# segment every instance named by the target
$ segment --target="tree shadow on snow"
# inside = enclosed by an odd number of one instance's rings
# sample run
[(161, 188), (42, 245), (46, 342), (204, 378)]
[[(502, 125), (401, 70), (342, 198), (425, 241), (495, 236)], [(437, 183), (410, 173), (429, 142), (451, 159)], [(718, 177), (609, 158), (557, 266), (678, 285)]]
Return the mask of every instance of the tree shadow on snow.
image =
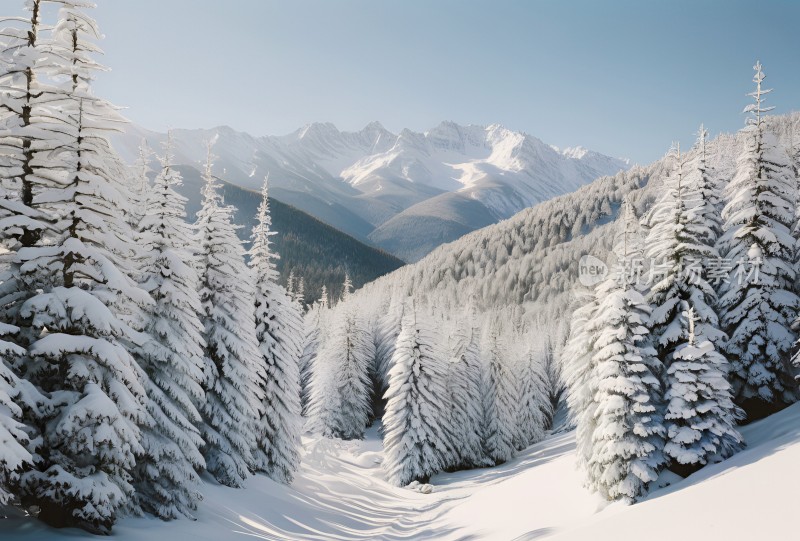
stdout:
[(721, 462), (708, 465), (684, 479), (679, 480), (673, 484), (657, 490), (641, 500), (642, 502), (654, 500), (716, 477), (724, 475), (732, 471), (755, 463), (792, 445), (800, 443), (800, 402), (768, 417), (745, 426), (739, 427), (740, 431), (744, 437), (747, 447), (735, 455)]

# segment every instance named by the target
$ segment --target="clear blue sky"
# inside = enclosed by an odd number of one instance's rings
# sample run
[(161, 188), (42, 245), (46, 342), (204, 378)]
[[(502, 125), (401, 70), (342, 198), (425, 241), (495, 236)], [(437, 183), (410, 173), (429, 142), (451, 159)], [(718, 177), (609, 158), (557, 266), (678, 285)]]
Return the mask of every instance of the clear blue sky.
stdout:
[[(699, 123), (704, 121), (713, 134), (741, 128), (755, 59), (761, 59), (778, 113), (800, 108), (800, 1), (716, 0), (647, 1), (373, 0), (98, 0), (94, 14), (107, 38), (102, 43), (111, 73), (98, 76), (96, 93), (128, 108), (127, 117), (148, 128), (229, 126), (258, 135), (287, 133), (311, 121), (333, 121), (340, 129), (355, 130), (375, 119), (390, 129), (427, 129), (445, 119), (463, 123), (488, 124), (498, 122), (560, 146), (579, 145), (645, 163), (663, 154), (673, 139), (689, 144)], [(22, 4), (22, 0), (2, 0), (3, 5)]]

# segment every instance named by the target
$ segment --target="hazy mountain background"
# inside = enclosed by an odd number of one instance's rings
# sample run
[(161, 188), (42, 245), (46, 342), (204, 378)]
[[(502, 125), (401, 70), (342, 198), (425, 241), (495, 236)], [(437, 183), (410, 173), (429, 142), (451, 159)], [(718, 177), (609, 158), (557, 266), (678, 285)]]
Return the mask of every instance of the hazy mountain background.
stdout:
[[(404, 129), (398, 134), (391, 133), (376, 121), (357, 132), (342, 132), (329, 123), (314, 123), (285, 136), (254, 137), (225, 127), (203, 130), (173, 130), (177, 164), (196, 168), (205, 160), (205, 141), (215, 139), (215, 174), (228, 183), (249, 190), (259, 190), (265, 176), (270, 174), (270, 195), (365, 243), (381, 248), (406, 261), (417, 261), (439, 245), (509, 217), (523, 209), (556, 196), (573, 191), (599, 177), (629, 168), (629, 161), (613, 158), (581, 148), (558, 149), (534, 137), (495, 125), (485, 127), (444, 122), (424, 133)], [(126, 160), (133, 162), (142, 139), (159, 152), (166, 135), (131, 126), (114, 144)]]
[[(273, 228), (278, 233), (271, 238), (280, 257), (276, 262), (280, 275), (281, 283), (285, 286), (291, 270), (305, 281), (305, 301), (310, 302), (319, 298), (321, 287), (326, 286), (332, 298), (340, 296), (346, 273), (356, 288), (402, 266), (404, 262), (382, 250), (366, 244), (292, 206), (270, 197), (270, 206)], [(240, 237), (249, 243), (251, 231), (256, 222), (257, 208), (261, 201), (261, 191), (248, 190), (223, 181), (222, 192), (225, 202), (235, 207), (234, 222), (242, 226), (238, 232)], [(201, 194), (202, 181), (200, 171), (192, 166), (178, 166), (185, 182), (178, 190), (188, 198), (187, 213), (189, 219), (193, 219), (201, 206)]]

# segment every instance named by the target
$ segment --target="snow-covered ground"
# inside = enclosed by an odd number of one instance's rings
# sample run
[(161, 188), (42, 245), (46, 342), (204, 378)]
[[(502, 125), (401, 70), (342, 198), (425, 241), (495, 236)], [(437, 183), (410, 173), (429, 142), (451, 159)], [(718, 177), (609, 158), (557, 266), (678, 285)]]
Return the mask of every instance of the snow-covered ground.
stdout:
[[(393, 487), (384, 480), (380, 439), (374, 427), (363, 442), (305, 441), (306, 451), (300, 476), (290, 489), (260, 477), (251, 479), (246, 489), (234, 490), (208, 484), (197, 521), (162, 522), (151, 519), (124, 518), (115, 528), (115, 537), (125, 541), (154, 540), (184, 541), (193, 540), (224, 541), (252, 538), (271, 540), (370, 540), (465, 539), (530, 540), (547, 538), (561, 540), (702, 540), (790, 539), (796, 530), (797, 488), (800, 484), (800, 403), (742, 430), (749, 447), (725, 463), (710, 466), (688, 478), (651, 493), (645, 501), (633, 506), (605, 505), (582, 488), (580, 475), (575, 471), (573, 433), (554, 435), (522, 452), (515, 460), (496, 468), (438, 475), (432, 481), (436, 488), (431, 495)], [(0, 539), (32, 541), (94, 538), (75, 530), (53, 531), (34, 521), (11, 517), (0, 521)]]

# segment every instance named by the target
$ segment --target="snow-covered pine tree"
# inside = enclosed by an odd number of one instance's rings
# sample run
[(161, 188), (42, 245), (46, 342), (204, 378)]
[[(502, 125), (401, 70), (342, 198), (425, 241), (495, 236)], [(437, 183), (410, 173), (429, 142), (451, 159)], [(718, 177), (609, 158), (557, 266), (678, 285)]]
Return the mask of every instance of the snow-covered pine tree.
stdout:
[(142, 443), (145, 453), (138, 461), (134, 474), (137, 499), (142, 509), (163, 519), (174, 519), (182, 515), (190, 516), (200, 498), (198, 472), (206, 467), (201, 451), (203, 441), (197, 426), (202, 419), (196, 406), (206, 401), (202, 385), (204, 378), (204, 357), (203, 326), (199, 318), (201, 307), (198, 291), (199, 280), (192, 262), (196, 255), (197, 238), (185, 219), (186, 199), (175, 191), (182, 181), (180, 174), (173, 166), (172, 134), (168, 134), (161, 170), (147, 194), (146, 204), (140, 224), (140, 236), (144, 251), (141, 285), (153, 298), (155, 303), (147, 313), (145, 332), (150, 338), (139, 350), (139, 362), (149, 377), (147, 408), (153, 422), (142, 428)]
[(297, 281), (294, 269), (291, 269), (287, 278), (285, 290), (290, 299), (295, 299), (296, 295)]
[(592, 437), (594, 429), (594, 413), (592, 405), (597, 388), (597, 380), (592, 377), (594, 364), (594, 343), (596, 339), (596, 317), (598, 304), (594, 288), (582, 288), (575, 291), (575, 308), (571, 317), (569, 337), (563, 353), (563, 373), (567, 388), (566, 399), (569, 418), (568, 423), (576, 427), (576, 439), (577, 461), (579, 466), (586, 471), (592, 452)]
[(17, 329), (9, 325), (0, 323), (0, 505), (9, 504), (18, 498), (17, 489), (21, 472), (33, 467), (32, 445), (29, 427), (22, 424), (23, 406), (30, 411), (38, 409), (45, 399), (30, 383), (17, 377), (11, 366), (26, 353), (22, 348), (6, 340), (16, 333)]
[(203, 205), (198, 214), (196, 225), (200, 240), (200, 297), (202, 305), (201, 318), (206, 346), (204, 353), (205, 380), (204, 385), (206, 400), (199, 405), (203, 419), (201, 434), (205, 442), (203, 450), (207, 470), (219, 482), (227, 486), (240, 487), (249, 474), (254, 458), (253, 454), (257, 441), (255, 424), (259, 422), (264, 374), (261, 365), (255, 328), (255, 316), (252, 306), (254, 295), (251, 276), (244, 259), (245, 252), (232, 221), (232, 208), (224, 205), (218, 192), (218, 183), (212, 172), (211, 142), (209, 143), (207, 160), (204, 169)]
[(42, 140), (46, 133), (39, 130), (39, 124), (49, 117), (48, 110), (51, 102), (63, 97), (63, 91), (43, 82), (42, 75), (54, 65), (47, 50), (53, 43), (41, 35), (42, 0), (33, 0), (25, 3), (25, 9), (31, 13), (29, 17), (8, 17), (3, 20), (13, 25), (0, 29), (3, 41), (0, 57), (0, 192), (0, 241), (9, 252), (1, 255), (3, 263), (0, 279), (0, 313), (4, 322), (14, 324), (21, 329), (13, 341), (24, 346), (32, 339), (26, 322), (19, 317), (19, 310), (26, 299), (35, 294), (38, 285), (30, 282), (30, 276), (23, 276), (17, 252), (19, 248), (33, 246), (41, 242), (43, 232), (50, 228), (53, 218), (34, 205), (34, 186), (43, 182), (39, 177), (47, 175), (48, 164), (43, 161), (35, 165), (34, 159), (37, 153), (34, 143), (46, 149), (53, 147), (52, 143), (43, 144)]
[(290, 299), (278, 282), (278, 275), (274, 261), (278, 256), (272, 248), (270, 238), (272, 234), (268, 195), (268, 179), (264, 180), (262, 200), (257, 213), (258, 222), (252, 232), (252, 247), (250, 251), (250, 265), (256, 285), (255, 292), (256, 336), (265, 372), (262, 406), (262, 417), (257, 430), (258, 446), (256, 454), (256, 468), (279, 482), (290, 483), (298, 467), (301, 427), (300, 384), (299, 365), (302, 345), (300, 335), (303, 331), (298, 303)]
[(455, 349), (447, 367), (446, 384), (450, 409), (449, 420), (450, 432), (457, 438), (454, 447), (456, 461), (453, 465), (463, 469), (485, 465), (482, 444), (483, 405), (481, 400), (482, 372), (478, 334), (470, 320), (460, 321), (455, 334)]
[(140, 229), (139, 225), (147, 212), (148, 200), (148, 194), (150, 186), (149, 174), (150, 170), (149, 164), (152, 153), (147, 143), (146, 139), (143, 138), (140, 144), (138, 157), (131, 171), (131, 181), (132, 207), (129, 213), (130, 217), (129, 220), (134, 228)]
[(388, 387), (388, 374), (391, 367), (391, 361), (398, 336), (400, 331), (403, 314), (403, 304), (398, 294), (393, 294), (385, 311), (377, 315), (375, 323), (375, 364), (376, 377), (382, 386), (380, 394), (382, 397)]
[[(37, 152), (34, 143), (44, 137), (35, 125), (45, 119), (51, 103), (63, 95), (63, 91), (42, 81), (42, 76), (53, 67), (53, 55), (48, 53), (55, 48), (50, 40), (45, 39), (40, 35), (43, 0), (31, 0), (25, 3), (25, 9), (30, 12), (30, 17), (8, 17), (3, 20), (15, 24), (1, 29), (0, 34), (3, 38), (2, 49), (0, 56), (0, 165), (0, 185), (7, 190), (0, 200), (3, 239), (13, 238), (20, 246), (32, 246), (39, 242), (43, 231), (48, 228), (49, 217), (35, 208), (34, 201), (34, 187), (38, 182), (36, 171), (46, 165), (41, 163), (37, 166), (33, 163)], [(25, 291), (26, 285), (18, 282), (18, 277), (3, 280), (2, 292)], [(16, 317), (14, 311), (22, 303), (16, 303), (10, 310), (12, 316)]]
[(763, 105), (764, 95), (771, 91), (762, 88), (764, 77), (761, 63), (754, 65), (756, 89), (751, 95), (755, 101), (744, 109), (753, 115), (741, 133), (743, 147), (737, 159), (736, 172), (727, 189), (727, 203), (723, 211), (724, 233), (720, 240), (721, 250), (734, 265), (720, 298), (721, 322), (729, 338), (725, 349), (731, 365), (731, 379), (736, 403), (745, 410), (748, 420), (754, 420), (775, 411), (797, 399), (797, 385), (792, 377), (789, 357), (796, 338), (791, 326), (797, 316), (798, 298), (793, 292), (795, 243), (791, 230), (795, 212), (796, 177), (785, 151), (766, 127), (763, 114), (771, 109)]
[(318, 301), (321, 307), (324, 309), (328, 309), (330, 304), (329, 299), (329, 294), (327, 288), (327, 286), (323, 284), (321, 290), (320, 297)]
[(351, 296), (353, 292), (352, 282), (348, 272), (346, 273), (342, 288), (342, 293), (340, 299), (341, 302), (346, 302)]
[[(106, 69), (94, 60), (93, 55), (103, 52), (92, 41), (103, 38), (95, 21), (84, 11), (88, 8), (95, 8), (94, 3), (84, 0), (58, 0), (61, 7), (57, 24), (53, 28), (53, 40), (48, 54), (54, 59), (48, 73), (55, 81), (63, 81), (60, 89), (66, 100), (79, 109), (89, 124), (96, 118), (103, 118), (103, 133), (120, 132), (127, 121), (119, 115), (118, 108), (103, 100), (99, 100), (92, 95), (90, 89), (94, 71)], [(135, 282), (138, 276), (141, 257), (136, 231), (138, 223), (131, 220), (126, 211), (120, 219), (107, 220), (108, 236), (113, 241), (106, 244), (107, 248), (115, 258), (115, 263), (119, 270)], [(114, 204), (127, 210), (135, 200), (130, 186), (129, 169), (111, 147), (108, 137), (95, 137), (93, 141), (97, 145), (96, 154), (104, 156), (103, 170), (106, 181), (110, 183), (117, 197)], [(45, 123), (43, 132), (55, 134), (49, 144), (36, 143), (38, 153), (33, 166), (53, 162), (49, 158), (61, 148), (57, 140), (63, 134), (59, 131), (63, 122), (59, 117), (64, 109), (59, 100), (53, 100), (53, 110), (41, 120)], [(142, 299), (120, 296), (112, 300), (109, 306), (122, 321), (138, 331), (143, 327), (143, 304), (149, 304), (153, 301), (145, 294)], [(48, 179), (47, 173), (38, 175)]]
[(296, 290), (292, 300), (298, 305), (301, 314), (305, 312), (305, 285), (304, 278), (300, 277), (298, 281)]
[(483, 404), (483, 443), (484, 455), (496, 465), (507, 461), (515, 455), (514, 438), (516, 430), (517, 390), (512, 371), (511, 362), (505, 337), (501, 335), (498, 322), (494, 321), (484, 338), (482, 356), (484, 360), (484, 370), (482, 400)]
[[(725, 444), (720, 443), (722, 427), (731, 427), (740, 416), (733, 404), (724, 383), (728, 373), (727, 360), (715, 351), (724, 339), (715, 310), (717, 299), (713, 285), (709, 282), (709, 263), (720, 259), (715, 247), (721, 227), (721, 220), (717, 212), (715, 187), (706, 170), (705, 157), (705, 130), (701, 125), (695, 159), (687, 176), (683, 175), (683, 164), (678, 162), (677, 173), (669, 179), (666, 191), (653, 213), (653, 225), (648, 238), (648, 253), (656, 262), (668, 263), (666, 271), (659, 282), (652, 287), (649, 296), (653, 310), (651, 316), (652, 333), (659, 346), (660, 358), (666, 368), (664, 380), (666, 397), (669, 402), (666, 414), (667, 444), (665, 452), (675, 472), (685, 474), (706, 463), (708, 455), (718, 454), (724, 459), (737, 449), (738, 435), (726, 436)], [(705, 417), (704, 422), (696, 423), (686, 417), (695, 416), (695, 411), (682, 405), (698, 400), (698, 389), (689, 384), (692, 370), (703, 371), (706, 378), (721, 378), (722, 382), (712, 383), (714, 391), (706, 390), (701, 415)], [(710, 349), (707, 356), (687, 363), (685, 355), (697, 355), (697, 350), (684, 351), (682, 359), (677, 367), (673, 367), (673, 354), (678, 346), (685, 350), (690, 326), (697, 342)], [(681, 447), (697, 441), (702, 441), (693, 454)], [(694, 320), (691, 325), (685, 320), (690, 307)], [(691, 432), (696, 439), (688, 439)]]
[(550, 354), (547, 343), (531, 344), (520, 336), (518, 351), (516, 355), (516, 380), (518, 401), (517, 430), (518, 437), (515, 447), (520, 450), (543, 439), (549, 419), (552, 415), (552, 407), (549, 398), (549, 381), (545, 372), (544, 365), (546, 358)]
[(594, 340), (590, 389), (596, 389), (589, 407), (592, 415), (592, 447), (587, 466), (588, 485), (609, 500), (634, 501), (646, 492), (648, 484), (655, 480), (663, 463), (664, 431), (661, 404), (662, 389), (656, 374), (663, 370), (650, 343), (646, 324), (650, 316), (650, 308), (627, 272), (633, 265), (633, 255), (628, 238), (637, 225), (632, 207), (626, 202), (621, 220), (624, 231), (615, 248), (617, 267), (597, 288), (598, 306), (596, 316), (597, 334)]
[(374, 344), (352, 306), (341, 303), (332, 315), (333, 321), (316, 358), (311, 377), (308, 413), (309, 429), (326, 437), (346, 439), (360, 439), (363, 435), (371, 413), (369, 365), (374, 356)]
[(119, 513), (131, 504), (132, 489), (129, 473), (135, 462), (135, 455), (141, 453), (138, 425), (145, 421), (143, 382), (146, 378), (128, 351), (135, 336), (115, 308), (126, 304), (145, 306), (151, 299), (127, 276), (123, 255), (131, 246), (130, 229), (122, 217), (128, 202), (115, 176), (118, 162), (105, 136), (121, 122), (113, 107), (90, 94), (91, 73), (97, 66), (88, 55), (97, 49), (89, 40), (99, 35), (93, 21), (80, 10), (85, 4), (64, 0), (49, 56), (58, 60), (49, 73), (57, 80), (64, 80), (60, 98), (52, 100), (48, 112), (35, 120), (41, 137), (32, 148), (38, 151), (31, 164), (43, 166), (36, 174), (35, 197), (38, 209), (58, 220), (48, 233), (47, 245), (22, 247), (16, 254), (25, 284), (35, 284), (39, 291), (23, 303), (18, 315), (28, 328), (30, 339), (25, 376), (53, 399), (45, 414), (35, 419), (44, 437), (36, 470), (24, 473), (21, 479), (22, 503), (40, 507), (39, 518), (50, 524), (79, 526), (94, 532), (108, 532)]
[(426, 483), (432, 475), (442, 470), (451, 462), (453, 453), (448, 440), (451, 430), (448, 424), (448, 417), (445, 380), (447, 367), (438, 346), (439, 340), (431, 326), (420, 320), (414, 306), (406, 309), (393, 357), (386, 396), (387, 404), (383, 420), (385, 457), (384, 466), (390, 481), (397, 486), (404, 486), (413, 481)]
[(702, 208), (695, 207), (695, 212), (708, 217), (709, 226), (718, 238), (722, 232), (722, 224), (721, 211), (724, 205), (723, 196), (721, 187), (722, 181), (715, 170), (708, 164), (708, 131), (703, 123), (698, 130), (695, 148), (696, 154), (690, 168), (686, 179), (688, 188), (692, 193), (697, 192), (693, 198), (693, 203), (698, 205), (703, 204)]
[[(566, 413), (566, 385), (561, 361), (569, 332), (569, 323), (568, 319), (562, 319), (546, 336), (542, 343), (534, 349), (536, 361), (533, 366), (536, 373), (541, 375), (544, 380), (544, 395), (536, 394), (536, 399), (540, 404), (540, 408), (545, 421), (544, 430), (551, 429), (556, 421), (555, 417), (559, 409)], [(536, 340), (530, 339), (525, 341), (535, 344)]]
[(652, 309), (649, 327), (654, 346), (662, 363), (668, 368), (675, 348), (680, 343), (685, 342), (687, 325), (682, 316), (690, 305), (694, 307), (697, 319), (697, 334), (715, 344), (724, 338), (714, 307), (717, 300), (714, 288), (708, 278), (709, 261), (720, 260), (715, 246), (720, 230), (720, 219), (715, 208), (711, 181), (706, 172), (703, 134), (699, 142), (700, 150), (688, 176), (684, 171), (684, 158), (678, 149), (675, 170), (666, 180), (663, 194), (648, 216), (649, 228), (646, 245), (646, 255), (659, 271), (652, 273), (656, 278), (647, 296)]
[(733, 403), (730, 384), (727, 380), (728, 362), (716, 349), (713, 343), (695, 334), (696, 317), (691, 307), (685, 317), (688, 323), (688, 340), (676, 348), (668, 372), (669, 385), (665, 394), (666, 410), (664, 415), (666, 435), (665, 455), (673, 462), (671, 469), (681, 475), (686, 476), (708, 463), (728, 458), (742, 447), (743, 440), (735, 427), (736, 421), (743, 417), (743, 413)]
[(328, 312), (327, 299), (327, 290), (323, 284), (323, 295), (317, 302), (313, 303), (304, 318), (304, 331), (303, 350), (300, 360), (301, 409), (303, 416), (307, 414), (310, 390), (310, 383), (314, 365), (316, 361), (320, 346), (324, 339), (323, 335), (326, 328)]

